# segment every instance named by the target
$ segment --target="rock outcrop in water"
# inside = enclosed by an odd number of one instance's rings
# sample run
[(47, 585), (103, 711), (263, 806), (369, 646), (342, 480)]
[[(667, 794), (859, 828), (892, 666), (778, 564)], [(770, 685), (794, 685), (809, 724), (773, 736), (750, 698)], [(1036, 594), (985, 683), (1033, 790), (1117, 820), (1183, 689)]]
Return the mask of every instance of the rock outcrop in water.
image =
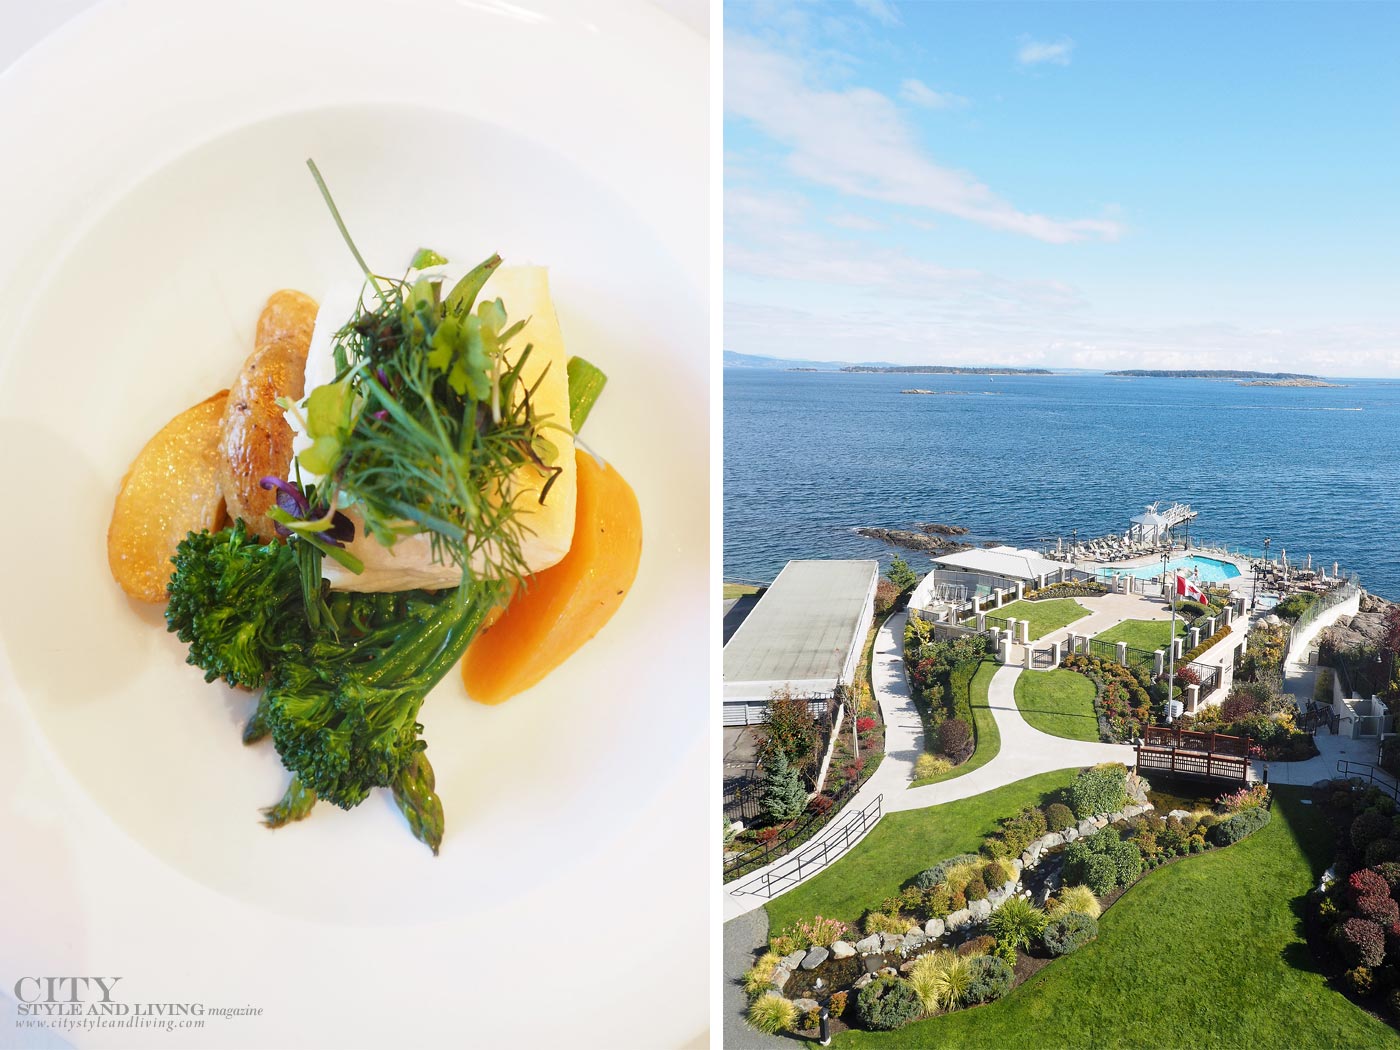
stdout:
[(854, 530), (860, 535), (887, 543), (891, 545), (933, 555), (939, 555), (969, 549), (969, 545), (951, 540), (944, 535), (938, 535), (915, 531), (877, 527), (859, 527)]
[(916, 522), (913, 527), (928, 535), (955, 536), (966, 535), (969, 531), (967, 527), (937, 523), (924, 523)]

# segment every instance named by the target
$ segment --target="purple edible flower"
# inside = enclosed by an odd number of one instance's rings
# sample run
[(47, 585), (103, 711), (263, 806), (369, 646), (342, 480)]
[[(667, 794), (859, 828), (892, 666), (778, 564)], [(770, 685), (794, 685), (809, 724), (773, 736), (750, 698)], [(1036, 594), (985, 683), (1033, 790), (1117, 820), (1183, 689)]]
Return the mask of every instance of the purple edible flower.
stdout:
[[(281, 509), (293, 517), (304, 521), (315, 520), (324, 516), (329, 508), (325, 503), (312, 507), (298, 489), (287, 481), (273, 476), (264, 476), (259, 482), (262, 489), (277, 489), (276, 503)], [(315, 534), (317, 538), (332, 546), (343, 548), (355, 535), (353, 522), (344, 513), (336, 512), (332, 519), (331, 527)], [(292, 530), (279, 522), (274, 522), (274, 528), (278, 536), (286, 538), (292, 535)]]

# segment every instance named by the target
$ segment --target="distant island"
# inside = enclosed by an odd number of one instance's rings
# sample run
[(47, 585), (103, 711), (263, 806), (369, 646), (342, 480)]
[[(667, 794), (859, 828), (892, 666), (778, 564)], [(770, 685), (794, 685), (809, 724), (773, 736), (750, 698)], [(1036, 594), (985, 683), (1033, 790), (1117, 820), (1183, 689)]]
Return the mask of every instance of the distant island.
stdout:
[(1316, 375), (1276, 372), (1265, 372), (1245, 370), (1203, 370), (1199, 369), (1165, 370), (1132, 369), (1106, 372), (1110, 376), (1157, 378), (1191, 378), (1233, 380), (1268, 380), (1273, 381), (1296, 380), (1308, 380), (1321, 381), (1322, 377)]
[(1276, 379), (1245, 381), (1238, 381), (1239, 385), (1249, 387), (1290, 387), (1313, 388), (1344, 388), (1348, 384), (1339, 384), (1311, 378), (1292, 378), (1288, 379)]
[(1053, 374), (1049, 369), (1035, 368), (952, 366), (925, 365), (919, 366), (891, 365), (849, 365), (842, 368), (841, 372), (854, 373), (902, 374), (978, 375), (1048, 375)]

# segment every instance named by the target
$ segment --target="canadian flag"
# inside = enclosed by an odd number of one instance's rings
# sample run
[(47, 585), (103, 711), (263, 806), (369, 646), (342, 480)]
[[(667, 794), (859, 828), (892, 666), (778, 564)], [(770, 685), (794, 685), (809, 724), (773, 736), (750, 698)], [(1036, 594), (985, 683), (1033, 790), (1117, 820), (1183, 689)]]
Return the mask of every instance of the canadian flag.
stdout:
[(1208, 598), (1205, 591), (1182, 576), (1177, 574), (1175, 592), (1178, 597), (1183, 597), (1195, 600), (1208, 605)]

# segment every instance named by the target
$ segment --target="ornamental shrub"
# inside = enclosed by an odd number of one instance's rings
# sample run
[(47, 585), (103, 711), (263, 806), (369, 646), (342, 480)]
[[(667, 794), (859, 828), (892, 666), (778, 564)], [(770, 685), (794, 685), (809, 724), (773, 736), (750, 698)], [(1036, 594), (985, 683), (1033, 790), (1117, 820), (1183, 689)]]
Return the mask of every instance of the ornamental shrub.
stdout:
[(973, 974), (972, 961), (944, 949), (920, 956), (910, 969), (908, 980), (919, 1000), (925, 1015), (955, 1009), (965, 1002)]
[(770, 988), (773, 974), (781, 957), (769, 950), (743, 975), (743, 982), (746, 993), (751, 1000), (761, 995)]
[(1017, 876), (1016, 870), (1008, 860), (1002, 859), (994, 859), (984, 866), (982, 875), (983, 881), (989, 888), (995, 888), (1003, 886), (1006, 882), (1015, 880)]
[(1133, 842), (1120, 840), (1111, 843), (1106, 855), (1112, 861), (1116, 874), (1117, 885), (1125, 888), (1131, 885), (1141, 876), (1143, 868), (1142, 854)]
[(1210, 841), (1219, 846), (1230, 846), (1268, 824), (1271, 817), (1270, 811), (1266, 809), (1248, 809), (1233, 815), (1210, 828)]
[(1047, 916), (1024, 897), (1015, 896), (1006, 900), (1002, 906), (989, 917), (987, 924), (988, 931), (997, 938), (998, 942), (1009, 944), (1012, 948), (1022, 949), (1028, 947), (1034, 939), (1040, 936), (1047, 922)]
[(1108, 763), (1080, 771), (1069, 789), (1070, 805), (1075, 815), (1082, 819), (1101, 813), (1115, 812), (1127, 804), (1126, 780), (1127, 771), (1125, 766), (1117, 763)]
[(829, 812), (833, 807), (836, 801), (830, 796), (824, 793), (813, 796), (809, 802), (807, 807), (810, 812), (819, 815), (823, 815)]
[(828, 1002), (828, 1007), (829, 1015), (833, 1018), (839, 1018), (844, 1014), (847, 1004), (848, 993), (845, 991), (840, 991), (832, 994)]
[(959, 956), (968, 957), (975, 957), (990, 954), (996, 947), (996, 938), (985, 934), (970, 938), (959, 945), (955, 950)]
[(1367, 810), (1356, 817), (1351, 825), (1350, 838), (1354, 847), (1359, 850), (1364, 850), (1373, 841), (1389, 836), (1392, 830), (1391, 818), (1374, 810)]
[(886, 1031), (898, 1029), (918, 1018), (923, 1011), (923, 1006), (913, 987), (905, 981), (886, 976), (877, 978), (859, 991), (856, 1002), (858, 1019), (866, 1028), (877, 1031)]
[(1069, 807), (1061, 803), (1056, 802), (1049, 805), (1045, 810), (1045, 814), (1048, 830), (1058, 832), (1077, 825), (1077, 821)]
[(1396, 988), (1389, 992), (1386, 997), (1386, 1003), (1392, 1017), (1400, 1020), (1400, 988)]
[(1386, 880), (1379, 872), (1369, 869), (1362, 869), (1351, 873), (1347, 880), (1347, 893), (1350, 900), (1355, 901), (1365, 896), (1382, 895), (1389, 895), (1390, 887)]
[(1051, 918), (1072, 912), (1076, 912), (1096, 918), (1101, 914), (1100, 904), (1090, 889), (1082, 885), (1063, 887), (1048, 910)]
[(1117, 887), (1118, 871), (1113, 859), (1105, 854), (1095, 854), (1089, 858), (1082, 870), (1081, 880), (1096, 896), (1103, 897)]
[(1335, 925), (1331, 934), (1347, 962), (1354, 966), (1377, 967), (1383, 961), (1385, 950), (1385, 936), (1382, 927), (1374, 922), (1356, 916)]
[(797, 1022), (797, 1011), (793, 1002), (775, 993), (769, 993), (761, 996), (752, 1003), (749, 1009), (747, 1018), (750, 1026), (762, 1032), (775, 1035), (782, 1032), (791, 1030)]
[(954, 717), (946, 721), (938, 728), (939, 751), (955, 759), (959, 759), (971, 750), (972, 736), (970, 726), (961, 718)]
[(1365, 863), (1370, 867), (1374, 867), (1382, 863), (1394, 861), (1400, 857), (1400, 843), (1393, 838), (1381, 838), (1373, 841), (1365, 847), (1364, 854)]
[(893, 608), (900, 595), (899, 588), (887, 579), (882, 578), (878, 580), (874, 597), (873, 609), (876, 616), (882, 616)]
[(988, 889), (980, 874), (969, 881), (965, 890), (965, 894), (966, 898), (969, 902), (973, 901), (984, 900), (988, 895)]
[(1098, 923), (1095, 917), (1078, 912), (1067, 912), (1050, 920), (1040, 937), (1047, 950), (1054, 956), (1067, 955), (1093, 940), (1097, 937)]
[(1004, 959), (992, 955), (974, 958), (968, 961), (971, 977), (967, 988), (965, 1001), (970, 1004), (991, 1002), (1001, 998), (1010, 991), (1014, 983), (1014, 970)]
[(795, 928), (806, 938), (810, 945), (825, 947), (846, 936), (850, 929), (848, 924), (839, 920), (823, 918), (820, 914), (809, 921), (799, 921)]
[(919, 780), (928, 779), (949, 771), (953, 768), (952, 764), (946, 757), (928, 752), (919, 755), (914, 767), (914, 779)]
[(1400, 906), (1388, 895), (1369, 894), (1358, 898), (1355, 904), (1355, 910), (1359, 917), (1375, 922), (1384, 927), (1400, 922)]
[(1345, 972), (1343, 979), (1345, 985), (1352, 994), (1362, 998), (1370, 996), (1374, 990), (1374, 975), (1372, 969), (1365, 967), (1357, 967)]
[(865, 915), (862, 925), (863, 932), (867, 935), (879, 933), (902, 934), (906, 933), (913, 924), (910, 919), (900, 914), (877, 911), (870, 911)]
[(922, 889), (930, 889), (946, 881), (950, 870), (961, 865), (974, 864), (980, 862), (981, 858), (974, 854), (961, 854), (943, 861), (921, 872), (915, 879), (915, 885)]
[(946, 884), (941, 884), (931, 890), (925, 891), (923, 910), (930, 918), (944, 918), (953, 911), (951, 892)]
[(1400, 882), (1400, 862), (1388, 861), (1374, 865), (1373, 870), (1386, 881), (1392, 893)]
[(1036, 807), (1026, 807), (1014, 816), (1002, 819), (1000, 830), (986, 842), (987, 851), (996, 857), (1009, 857), (1018, 855), (1033, 841), (1047, 833), (1047, 822), (1045, 813)]

